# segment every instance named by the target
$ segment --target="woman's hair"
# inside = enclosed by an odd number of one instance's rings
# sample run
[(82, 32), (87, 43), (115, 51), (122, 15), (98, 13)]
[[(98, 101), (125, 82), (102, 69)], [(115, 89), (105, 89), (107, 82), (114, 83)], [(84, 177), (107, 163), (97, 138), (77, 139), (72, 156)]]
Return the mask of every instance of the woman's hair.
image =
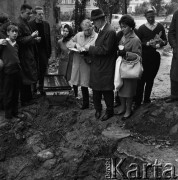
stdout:
[(133, 18), (133, 17), (127, 14), (126, 14), (124, 15), (123, 15), (119, 21), (120, 26), (122, 24), (124, 24), (128, 26), (133, 29), (135, 29), (135, 25), (136, 27), (135, 22)]
[(71, 26), (67, 24), (63, 26), (65, 27), (63, 29), (67, 28), (69, 32), (68, 36), (63, 38), (62, 42), (66, 42), (70, 40), (73, 35), (73, 30)]
[(89, 19), (86, 19), (82, 21), (81, 26), (82, 29), (86, 27), (89, 28), (93, 28), (93, 24), (92, 23)]

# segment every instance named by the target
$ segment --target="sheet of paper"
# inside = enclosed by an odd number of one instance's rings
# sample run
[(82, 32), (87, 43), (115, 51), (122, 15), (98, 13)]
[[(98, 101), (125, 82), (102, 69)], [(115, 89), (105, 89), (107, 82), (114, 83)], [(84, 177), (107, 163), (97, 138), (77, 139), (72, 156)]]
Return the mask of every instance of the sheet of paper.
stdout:
[(79, 52), (79, 50), (75, 48), (69, 48), (69, 50), (77, 52)]

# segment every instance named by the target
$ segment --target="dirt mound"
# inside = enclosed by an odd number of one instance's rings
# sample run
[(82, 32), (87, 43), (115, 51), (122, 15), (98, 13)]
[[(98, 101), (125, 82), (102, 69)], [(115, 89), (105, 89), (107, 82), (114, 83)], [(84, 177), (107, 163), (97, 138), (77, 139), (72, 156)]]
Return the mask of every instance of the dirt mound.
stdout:
[(143, 105), (138, 109), (137, 109), (132, 117), (126, 121), (126, 125), (125, 127), (129, 129), (133, 132), (140, 134), (144, 136), (151, 136), (157, 139), (164, 140), (172, 138), (174, 139), (178, 137), (178, 133), (176, 131), (172, 133), (171, 129), (178, 123), (178, 102), (171, 103), (167, 103), (166, 104), (164, 100), (157, 100), (150, 104), (144, 105)]

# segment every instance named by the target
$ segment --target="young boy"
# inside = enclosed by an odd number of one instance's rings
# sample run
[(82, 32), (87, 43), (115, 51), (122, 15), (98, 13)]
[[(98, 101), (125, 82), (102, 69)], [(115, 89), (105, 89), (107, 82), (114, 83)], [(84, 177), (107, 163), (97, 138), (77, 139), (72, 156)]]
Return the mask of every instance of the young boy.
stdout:
[(3, 69), (4, 77), (4, 85), (3, 89), (4, 99), (5, 119), (10, 122), (11, 121), (13, 117), (18, 117), (18, 100), (19, 96), (20, 80), (20, 72), (21, 70), (20, 63), (18, 55), (18, 46), (16, 43), (16, 39), (18, 35), (18, 27), (15, 25), (12, 24), (7, 27), (7, 34), (8, 38), (6, 38), (6, 45), (1, 46), (2, 49), (1, 50), (0, 57), (3, 61), (4, 65)]

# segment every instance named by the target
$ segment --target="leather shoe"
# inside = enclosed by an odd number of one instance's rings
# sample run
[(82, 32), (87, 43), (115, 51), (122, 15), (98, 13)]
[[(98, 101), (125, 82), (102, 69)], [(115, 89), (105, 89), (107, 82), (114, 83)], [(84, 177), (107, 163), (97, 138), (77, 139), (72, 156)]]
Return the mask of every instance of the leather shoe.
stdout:
[(104, 113), (106, 114), (102, 117), (101, 121), (105, 121), (112, 117), (114, 115), (110, 113)]
[(123, 120), (123, 121), (128, 119), (132, 116), (133, 112), (131, 112), (129, 116), (125, 117), (124, 116), (120, 119), (122, 120)]
[(101, 117), (101, 111), (96, 111), (95, 114), (95, 118), (98, 119)]

